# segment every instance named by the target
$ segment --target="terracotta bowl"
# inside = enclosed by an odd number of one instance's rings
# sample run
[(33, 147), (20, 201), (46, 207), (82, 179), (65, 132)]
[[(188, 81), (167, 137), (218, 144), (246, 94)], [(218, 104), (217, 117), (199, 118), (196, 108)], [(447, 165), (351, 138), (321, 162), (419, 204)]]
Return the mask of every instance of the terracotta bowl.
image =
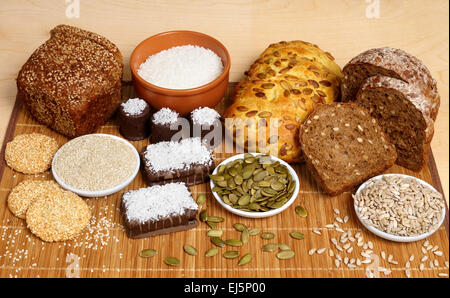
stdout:
[[(190, 31), (170, 31), (155, 35), (141, 42), (135, 49), (131, 55), (130, 62), (133, 84), (137, 94), (141, 98), (145, 100), (156, 109), (160, 109), (166, 107), (173, 109), (182, 115), (186, 115), (198, 107), (208, 107), (213, 108), (223, 98), (228, 86), (230, 65), (230, 57), (228, 52), (224, 45), (217, 40), (207, 35), (201, 33)], [(224, 70), (222, 74), (213, 81), (205, 85), (196, 88), (179, 90), (163, 88), (149, 83), (139, 76), (137, 71), (140, 66), (148, 57), (161, 51), (176, 46), (189, 45), (187, 44), (201, 46), (211, 50), (217, 54), (221, 59), (224, 66)]]

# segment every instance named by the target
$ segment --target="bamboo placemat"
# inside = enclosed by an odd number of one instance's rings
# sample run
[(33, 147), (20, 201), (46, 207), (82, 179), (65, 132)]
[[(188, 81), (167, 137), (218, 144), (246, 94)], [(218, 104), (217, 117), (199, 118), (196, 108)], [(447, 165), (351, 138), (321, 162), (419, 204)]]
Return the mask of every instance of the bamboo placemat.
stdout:
[[(195, 199), (199, 193), (207, 193), (207, 202), (202, 206), (207, 209), (209, 214), (224, 217), (226, 222), (217, 225), (225, 231), (223, 239), (239, 238), (239, 233), (232, 228), (233, 223), (243, 223), (249, 227), (259, 227), (264, 231), (276, 233), (276, 239), (264, 240), (257, 236), (251, 237), (249, 243), (238, 249), (242, 255), (250, 251), (253, 255), (252, 261), (244, 266), (237, 266), (237, 260), (224, 259), (221, 255), (227, 250), (236, 250), (230, 247), (221, 248), (219, 254), (208, 259), (204, 255), (205, 251), (213, 246), (206, 235), (209, 226), (203, 223), (193, 230), (138, 240), (128, 239), (122, 227), (122, 220), (118, 208), (123, 191), (145, 187), (141, 173), (125, 190), (105, 198), (85, 199), (92, 209), (94, 223), (75, 240), (58, 243), (44, 243), (29, 232), (24, 221), (13, 216), (7, 206), (7, 197), (12, 188), (25, 179), (51, 178), (50, 171), (35, 177), (15, 172), (5, 165), (4, 150), (6, 143), (19, 134), (37, 132), (52, 136), (63, 146), (67, 139), (34, 121), (17, 99), (10, 121), (0, 155), (0, 277), (206, 277), (365, 277), (376, 268), (383, 267), (392, 272), (388, 275), (380, 272), (380, 277), (405, 277), (406, 262), (414, 255), (410, 270), (412, 277), (437, 277), (441, 274), (448, 274), (449, 245), (448, 230), (448, 212), (443, 226), (428, 239), (430, 250), (423, 250), (423, 241), (407, 244), (390, 242), (374, 236), (361, 225), (355, 215), (350, 192), (333, 198), (321, 192), (303, 164), (293, 165), (300, 178), (300, 193), (294, 204), (281, 214), (266, 219), (252, 219), (242, 218), (228, 212), (217, 203), (210, 192), (209, 184), (198, 185), (190, 188)], [(365, 249), (356, 245), (356, 241), (350, 244), (355, 249), (350, 253), (338, 251), (329, 239), (336, 238), (339, 242), (340, 232), (323, 227), (336, 221), (335, 207), (339, 210), (342, 220), (348, 215), (348, 222), (339, 225), (346, 231), (350, 230), (352, 234), (361, 233), (368, 250), (373, 245), (373, 252), (379, 261), (350, 268), (344, 264), (344, 258), (364, 260), (360, 253)], [(414, 173), (396, 165), (387, 172), (412, 175), (429, 182), (442, 193), (442, 189), (432, 153), (428, 166), (419, 173)], [(286, 243), (297, 253), (291, 260), (278, 260), (273, 252), (262, 252), (261, 248), (265, 243)], [(343, 261), (338, 269), (334, 263), (335, 257), (330, 257), (328, 249), (322, 254), (308, 254), (311, 248), (330, 248), (335, 254), (340, 254)], [(117, 124), (113, 120), (100, 128), (98, 132), (119, 135)], [(139, 258), (138, 254), (144, 248), (154, 248), (159, 252), (155, 257), (148, 259)], [(230, 103), (230, 95), (234, 84), (230, 84), (228, 92), (216, 109), (221, 113)], [(169, 267), (163, 263), (163, 258), (173, 255), (181, 260), (180, 267)], [(123, 87), (123, 99), (135, 96), (132, 85), (126, 82)], [(190, 244), (197, 248), (199, 254), (195, 257), (183, 252), (183, 244)], [(303, 205), (308, 211), (308, 218), (300, 218), (294, 211), (296, 205)], [(288, 233), (292, 231), (299, 231), (305, 234), (305, 240), (293, 240)], [(132, 142), (139, 151), (149, 143), (145, 141)], [(395, 265), (382, 258), (382, 250), (387, 256), (392, 255)], [(231, 154), (216, 154), (217, 164)], [(435, 249), (444, 252), (442, 257), (433, 253)], [(418, 270), (421, 263), (425, 264), (423, 270)], [(421, 258), (428, 257), (426, 261)]]

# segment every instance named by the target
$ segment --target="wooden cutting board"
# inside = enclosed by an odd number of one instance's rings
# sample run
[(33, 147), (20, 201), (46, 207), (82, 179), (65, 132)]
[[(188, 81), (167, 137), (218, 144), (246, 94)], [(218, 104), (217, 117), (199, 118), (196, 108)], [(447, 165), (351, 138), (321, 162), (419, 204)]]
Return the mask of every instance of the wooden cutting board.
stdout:
[[(5, 165), (4, 152), (6, 144), (19, 134), (38, 132), (54, 137), (62, 146), (68, 139), (35, 122), (21, 105), (20, 101), (16, 101), (0, 154), (0, 277), (232, 277), (367, 277), (369, 271), (374, 272), (374, 268), (383, 267), (391, 271), (389, 275), (380, 272), (380, 277), (406, 277), (406, 264), (412, 255), (411, 277), (437, 277), (441, 274), (448, 274), (449, 245), (448, 228), (448, 209), (444, 225), (428, 239), (430, 250), (422, 251), (424, 241), (406, 244), (390, 242), (374, 236), (361, 225), (355, 215), (350, 192), (333, 198), (322, 193), (302, 163), (293, 165), (300, 179), (300, 193), (293, 205), (280, 214), (269, 218), (261, 219), (242, 218), (228, 212), (219, 205), (211, 194), (209, 184), (198, 185), (190, 188), (195, 199), (199, 193), (207, 193), (207, 202), (200, 208), (206, 208), (209, 214), (224, 217), (225, 221), (217, 226), (225, 232), (223, 239), (239, 238), (240, 234), (231, 225), (239, 222), (251, 227), (259, 227), (263, 231), (275, 233), (276, 237), (271, 240), (263, 240), (259, 235), (251, 237), (249, 243), (238, 249), (242, 255), (249, 252), (253, 254), (252, 262), (244, 266), (237, 266), (237, 259), (226, 259), (221, 256), (226, 250), (237, 250), (231, 247), (221, 248), (218, 255), (208, 258), (204, 256), (206, 250), (213, 247), (206, 235), (209, 226), (203, 223), (193, 230), (138, 240), (128, 239), (123, 229), (119, 210), (120, 196), (124, 191), (145, 186), (141, 174), (124, 190), (116, 194), (103, 198), (85, 199), (93, 212), (93, 223), (76, 240), (57, 243), (45, 243), (30, 233), (24, 221), (13, 216), (7, 206), (7, 198), (12, 188), (25, 179), (52, 178), (49, 171), (41, 175), (26, 175), (15, 172)], [(354, 250), (350, 253), (338, 251), (331, 242), (332, 237), (339, 240), (341, 232), (323, 227), (336, 221), (335, 207), (340, 211), (340, 219), (348, 217), (348, 221), (339, 225), (354, 235), (359, 232), (368, 246), (373, 244), (374, 262), (350, 268), (343, 263), (345, 259), (365, 260), (361, 253), (365, 249), (350, 242)], [(388, 172), (412, 175), (424, 180), (431, 184), (442, 193), (442, 189), (432, 153), (429, 163), (419, 174), (394, 165)], [(268, 243), (285, 243), (295, 251), (295, 257), (289, 260), (278, 260), (273, 252), (262, 252), (261, 247)], [(96, 131), (120, 136), (117, 124), (113, 120)], [(230, 95), (234, 84), (230, 84), (227, 94), (216, 108), (221, 114), (230, 103)], [(158, 255), (148, 259), (139, 258), (139, 251), (147, 248), (157, 249)], [(175, 256), (181, 260), (180, 267), (169, 267), (162, 262), (167, 256)], [(123, 99), (135, 96), (133, 88), (128, 82), (123, 85)], [(183, 244), (189, 244), (197, 248), (199, 254), (194, 257), (183, 252)], [(301, 218), (293, 211), (298, 204), (304, 206), (309, 213), (307, 218)], [(288, 233), (292, 231), (299, 231), (305, 234), (305, 240), (293, 240)], [(329, 249), (343, 258), (338, 269), (334, 264), (335, 257), (330, 257)], [(312, 248), (328, 248), (323, 254), (308, 255)], [(387, 256), (392, 255), (397, 264), (389, 263), (381, 257), (383, 250)], [(131, 142), (140, 150), (147, 145), (148, 141)], [(216, 154), (217, 164), (232, 154)], [(432, 250), (435, 245), (444, 256), (437, 256)], [(419, 270), (420, 263), (424, 263), (424, 270)], [(425, 261), (421, 261), (424, 256), (429, 258)]]

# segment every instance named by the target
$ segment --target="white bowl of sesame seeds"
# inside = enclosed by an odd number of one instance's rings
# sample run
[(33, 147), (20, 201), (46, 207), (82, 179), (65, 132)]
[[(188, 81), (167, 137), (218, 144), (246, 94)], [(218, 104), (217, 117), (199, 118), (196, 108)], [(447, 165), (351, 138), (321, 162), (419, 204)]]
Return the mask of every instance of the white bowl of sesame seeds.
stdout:
[(396, 242), (414, 242), (422, 240), (434, 234), (440, 227), (444, 221), (446, 212), (445, 203), (442, 196), (434, 187), (422, 180), (411, 176), (400, 174), (384, 174), (370, 179), (360, 186), (353, 197), (355, 211), (358, 218), (362, 225), (374, 234), (384, 239)]
[(106, 134), (89, 134), (71, 140), (62, 146), (55, 155), (52, 162), (52, 174), (56, 181), (65, 189), (84, 197), (102, 197), (110, 195), (119, 191), (126, 187), (133, 181), (140, 169), (140, 158), (139, 154), (133, 145), (127, 141), (117, 136)]

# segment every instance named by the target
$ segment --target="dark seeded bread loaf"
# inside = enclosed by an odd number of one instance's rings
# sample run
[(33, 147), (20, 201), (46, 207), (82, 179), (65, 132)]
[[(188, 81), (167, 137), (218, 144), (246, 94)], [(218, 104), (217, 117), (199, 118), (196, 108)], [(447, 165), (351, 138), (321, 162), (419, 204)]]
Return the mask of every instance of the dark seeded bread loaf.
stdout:
[(381, 173), (393, 165), (396, 159), (395, 147), (390, 143), (375, 119), (370, 116), (369, 111), (353, 103), (335, 103), (327, 105), (323, 104), (317, 105), (315, 110), (309, 116), (300, 129), (300, 142), (302, 146), (302, 151), (308, 168), (317, 182), (327, 194), (335, 196), (349, 190), (376, 175)]
[(430, 143), (434, 133), (434, 122), (431, 116), (431, 106), (429, 102), (415, 85), (406, 83), (404, 81), (384, 76), (376, 76), (367, 79), (359, 91), (356, 97), (356, 103), (368, 109), (373, 117), (378, 119), (380, 125), (390, 140), (396, 147), (398, 157), (397, 164), (417, 172), (423, 167), (427, 160), (430, 148)]
[(353, 59), (344, 67), (343, 72), (344, 77), (341, 86), (342, 102), (355, 101), (357, 93), (367, 78), (377, 75), (390, 77), (401, 80), (407, 83), (415, 85), (421, 92), (429, 103), (431, 111), (431, 117), (434, 121), (437, 115), (440, 103), (440, 97), (436, 86), (436, 82), (432, 77), (430, 72), (426, 66), (418, 59), (402, 50), (391, 48), (379, 48), (372, 49), (362, 53)]
[(38, 48), (31, 56), (20, 71), (17, 79), (18, 95), (31, 114), (41, 123), (68, 137), (74, 137), (90, 133), (103, 124), (110, 118), (119, 105), (121, 101), (122, 56), (117, 47), (105, 38), (94, 33), (66, 25), (60, 25), (51, 30), (51, 38)]

